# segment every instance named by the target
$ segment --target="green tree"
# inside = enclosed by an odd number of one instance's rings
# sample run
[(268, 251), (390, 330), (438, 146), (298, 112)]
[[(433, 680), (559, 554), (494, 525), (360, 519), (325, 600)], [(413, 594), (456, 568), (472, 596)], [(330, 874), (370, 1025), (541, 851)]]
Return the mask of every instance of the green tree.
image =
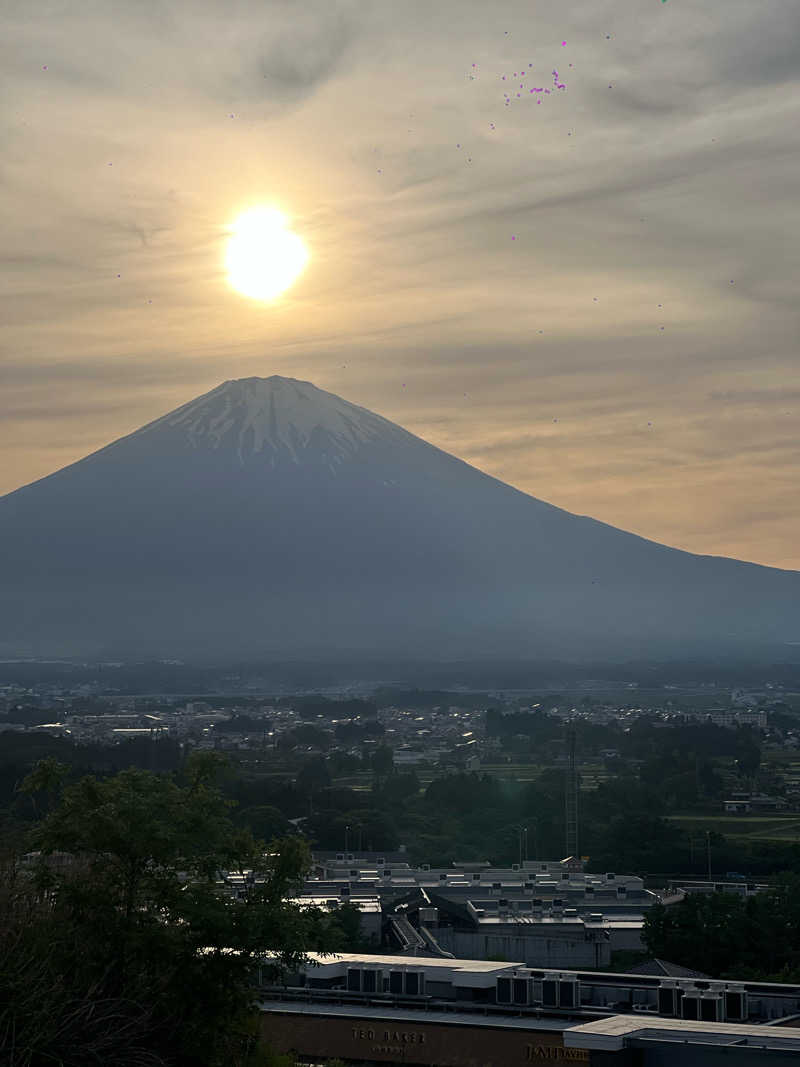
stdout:
[(307, 794), (312, 794), (331, 785), (331, 777), (325, 759), (319, 755), (307, 761), (298, 773), (296, 781), (298, 789)]
[(679, 904), (667, 906), (655, 904), (646, 912), (642, 938), (651, 955), (706, 972), (716, 977), (734, 967), (741, 956), (743, 947), (742, 938), (746, 915), (744, 898), (731, 894), (719, 893), (707, 894), (688, 894)]
[(69, 767), (52, 756), (38, 761), (34, 769), (24, 780), (18, 789), (21, 794), (30, 796), (34, 812), (39, 815), (39, 807), (38, 798), (44, 795), (47, 804), (50, 804), (69, 772)]
[(392, 748), (385, 745), (380, 745), (374, 752), (372, 758), (372, 768), (376, 777), (381, 778), (385, 777), (392, 773), (394, 765), (394, 756)]
[[(60, 802), (37, 827), (34, 838), (42, 853), (37, 868), (15, 877), (16, 896), (4, 898), (4, 919), (14, 918), (11, 940), (5, 939), (3, 957), (16, 954), (28, 966), (1, 990), (0, 1027), (15, 1034), (21, 1067), (51, 1060), (66, 1065), (137, 1062), (209, 1065), (245, 1063), (256, 1044), (252, 1023), (254, 964), (268, 952), (272, 973), (297, 967), (307, 950), (325, 948), (326, 929), (318, 914), (286, 903), (308, 866), (307, 846), (298, 838), (285, 838), (265, 853), (264, 845), (232, 822), (230, 807), (213, 782), (221, 762), (214, 753), (190, 757), (182, 779), (131, 769), (101, 781), (88, 776), (65, 788)], [(61, 1006), (60, 1026), (45, 1026), (30, 1006), (45, 985)], [(239, 900), (234, 902), (219, 881), (219, 871), (252, 872)], [(47, 994), (40, 1003), (54, 1004)]]
[(239, 821), (250, 829), (254, 836), (267, 842), (287, 835), (292, 829), (286, 817), (277, 807), (270, 805), (255, 805), (239, 811)]

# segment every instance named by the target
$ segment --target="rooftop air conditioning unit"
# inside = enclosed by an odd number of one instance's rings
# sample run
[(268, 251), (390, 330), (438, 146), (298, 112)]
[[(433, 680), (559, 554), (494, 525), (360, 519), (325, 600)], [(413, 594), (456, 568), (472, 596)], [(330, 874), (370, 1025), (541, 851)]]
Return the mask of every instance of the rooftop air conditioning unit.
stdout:
[(520, 1006), (528, 1006), (531, 1002), (531, 983), (530, 978), (514, 976), (511, 981), (512, 993), (512, 1004)]
[(512, 996), (512, 978), (505, 976), (501, 976), (496, 979), (496, 1002), (499, 1004), (510, 1004)]
[(683, 994), (683, 990), (679, 989), (676, 981), (663, 981), (659, 983), (657, 994), (658, 1014), (668, 1016), (676, 1016), (680, 1014), (680, 1000)]
[(361, 971), (361, 991), (365, 993), (383, 993), (383, 971), (369, 968)]
[(558, 975), (554, 974), (546, 973), (542, 980), (542, 1005), (545, 1007), (558, 1007), (559, 1002), (558, 989)]
[(704, 993), (699, 997), (700, 1015), (700, 1019), (705, 1022), (718, 1022), (722, 1021), (724, 1010), (724, 1002), (723, 995), (716, 993)]
[(562, 976), (559, 982), (559, 1006), (562, 1008), (576, 1008), (580, 1007), (580, 992), (579, 981), (572, 976)]
[(698, 990), (694, 990), (685, 993), (681, 1000), (680, 1006), (681, 1018), (688, 1020), (698, 1020), (701, 1018), (700, 1009), (700, 1004), (701, 998)]
[(748, 1017), (748, 1006), (747, 993), (743, 985), (729, 985), (725, 988), (724, 999), (724, 1006), (725, 1020), (729, 1022), (746, 1022)]
[(580, 1007), (580, 983), (572, 974), (546, 973), (541, 981), (541, 1002), (544, 1007), (556, 1007), (568, 1009)]

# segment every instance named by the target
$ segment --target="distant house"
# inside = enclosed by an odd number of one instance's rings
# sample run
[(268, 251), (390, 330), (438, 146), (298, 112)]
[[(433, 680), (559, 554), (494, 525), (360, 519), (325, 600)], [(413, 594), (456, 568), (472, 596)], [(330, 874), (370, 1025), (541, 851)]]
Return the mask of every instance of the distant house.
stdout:
[(787, 809), (787, 801), (781, 798), (760, 794), (745, 794), (728, 799), (723, 802), (726, 814), (744, 814), (752, 812), (780, 812)]

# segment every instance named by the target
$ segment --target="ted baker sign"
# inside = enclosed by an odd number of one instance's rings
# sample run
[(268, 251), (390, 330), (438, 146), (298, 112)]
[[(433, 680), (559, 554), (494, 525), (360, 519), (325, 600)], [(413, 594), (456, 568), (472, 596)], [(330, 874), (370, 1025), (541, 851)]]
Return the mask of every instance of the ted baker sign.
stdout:
[[(427, 1042), (427, 1035), (423, 1030), (405, 1030), (381, 1027), (351, 1027), (352, 1039), (359, 1042), (371, 1042), (370, 1050), (371, 1054), (404, 1058), (407, 1050), (412, 1046), (424, 1046)], [(524, 1058), (526, 1063), (547, 1062), (557, 1062), (588, 1063), (589, 1057), (585, 1050), (566, 1048), (560, 1045), (528, 1043), (524, 1050)]]

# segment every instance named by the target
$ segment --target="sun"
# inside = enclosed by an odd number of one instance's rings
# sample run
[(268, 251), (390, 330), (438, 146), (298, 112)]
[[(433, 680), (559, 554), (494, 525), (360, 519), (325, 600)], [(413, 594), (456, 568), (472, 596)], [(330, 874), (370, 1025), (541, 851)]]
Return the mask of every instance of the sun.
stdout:
[(306, 247), (299, 237), (288, 229), (288, 219), (275, 208), (256, 207), (240, 215), (232, 225), (226, 249), (225, 262), (231, 286), (240, 293), (253, 299), (265, 301), (274, 299), (292, 285), (305, 267), (309, 257)]

